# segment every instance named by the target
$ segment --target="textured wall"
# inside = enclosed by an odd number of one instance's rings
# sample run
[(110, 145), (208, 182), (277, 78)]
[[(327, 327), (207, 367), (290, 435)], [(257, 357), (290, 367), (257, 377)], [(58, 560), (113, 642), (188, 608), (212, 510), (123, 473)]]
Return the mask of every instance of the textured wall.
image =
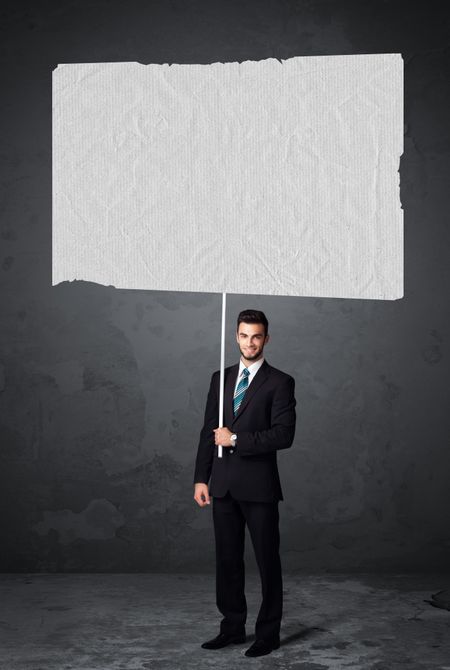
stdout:
[(302, 298), (228, 296), (227, 365), (238, 361), (233, 334), (236, 314), (243, 308), (262, 308), (269, 317), (272, 340), (266, 348), (267, 361), (296, 377), (298, 424), (294, 446), (278, 456), (285, 501), (281, 503), (282, 558), (285, 569), (446, 569), (450, 565), (449, 408), (449, 243), (448, 200), (449, 154), (448, 105), (449, 101), (448, 12), (444, 15), (444, 3), (352, 2), (232, 2), (112, 3), (105, 0), (95, 3), (67, 2), (3, 3), (1, 29), (2, 89), (1, 191), (0, 432), (1, 571), (93, 571), (214, 570), (214, 553), (211, 508), (199, 509), (192, 498), (193, 465), (211, 372), (219, 367), (221, 298), (214, 294), (123, 291), (78, 281), (51, 287), (51, 72), (58, 62), (133, 60), (144, 62), (206, 62), (345, 53), (402, 52), (405, 60), (405, 152), (401, 164), (401, 197), (405, 213), (405, 299), (395, 302)]

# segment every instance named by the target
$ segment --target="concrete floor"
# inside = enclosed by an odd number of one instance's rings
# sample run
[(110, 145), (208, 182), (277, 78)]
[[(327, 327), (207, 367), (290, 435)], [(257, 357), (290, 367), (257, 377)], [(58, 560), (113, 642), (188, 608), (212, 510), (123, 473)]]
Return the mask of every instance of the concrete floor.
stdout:
[(434, 592), (449, 586), (450, 575), (322, 575), (284, 574), (284, 615), (281, 632), (281, 647), (270, 655), (254, 659), (245, 657), (244, 652), (254, 639), (254, 623), (259, 605), (259, 576), (252, 574), (246, 576), (246, 591), (249, 613), (247, 624), (248, 643), (215, 651), (203, 650), (200, 643), (216, 635), (220, 618), (215, 606), (215, 575), (121, 574), (0, 574), (0, 669), (7, 670), (123, 669), (180, 670), (211, 668), (215, 670), (250, 667), (298, 670), (319, 670), (351, 668), (355, 670), (393, 670), (400, 668), (410, 670), (450, 670), (450, 612), (434, 608), (425, 602)]

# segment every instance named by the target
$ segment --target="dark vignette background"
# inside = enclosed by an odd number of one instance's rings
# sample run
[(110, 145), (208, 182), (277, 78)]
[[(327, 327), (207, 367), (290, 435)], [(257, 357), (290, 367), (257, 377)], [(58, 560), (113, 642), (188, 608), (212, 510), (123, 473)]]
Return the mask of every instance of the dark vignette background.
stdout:
[(285, 569), (364, 570), (447, 570), (450, 564), (449, 297), (449, 13), (444, 2), (338, 0), (185, 2), (86, 2), (2, 2), (0, 47), (2, 64), (0, 396), (1, 536), (0, 571), (213, 571), (214, 555), (211, 509), (198, 509), (192, 498), (193, 464), (210, 375), (219, 365), (220, 295), (120, 290), (79, 281), (51, 287), (51, 74), (58, 63), (105, 61), (202, 63), (310, 55), (402, 52), (405, 66), (405, 151), (401, 161), (401, 199), (405, 214), (405, 298), (395, 302), (331, 299), (228, 296), (227, 365), (238, 361), (233, 339), (236, 313), (248, 306), (266, 311), (273, 339), (266, 349), (268, 362), (296, 376), (299, 426), (293, 448), (278, 455), (285, 500), (281, 505), (282, 558)]

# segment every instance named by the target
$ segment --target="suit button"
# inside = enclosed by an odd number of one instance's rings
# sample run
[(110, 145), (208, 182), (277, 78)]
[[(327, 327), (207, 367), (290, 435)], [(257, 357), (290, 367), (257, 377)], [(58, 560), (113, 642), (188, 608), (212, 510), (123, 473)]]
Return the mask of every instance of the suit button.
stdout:
[(232, 449), (230, 449), (230, 453), (234, 453), (234, 450)]

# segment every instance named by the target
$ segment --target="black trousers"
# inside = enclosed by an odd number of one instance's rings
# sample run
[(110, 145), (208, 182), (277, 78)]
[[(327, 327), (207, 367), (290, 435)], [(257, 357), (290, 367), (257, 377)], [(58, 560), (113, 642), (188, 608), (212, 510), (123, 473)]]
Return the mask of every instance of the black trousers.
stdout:
[(278, 501), (272, 502), (255, 502), (234, 500), (228, 491), (225, 497), (213, 497), (213, 515), (216, 549), (216, 604), (223, 617), (219, 631), (231, 634), (244, 634), (247, 615), (247, 605), (244, 591), (245, 581), (244, 549), (245, 543), (245, 523), (248, 526), (261, 579), (262, 600), (255, 627), (255, 637), (273, 641), (279, 638), (282, 614), (282, 605), (283, 595), (281, 565), (279, 551), (280, 542)]

